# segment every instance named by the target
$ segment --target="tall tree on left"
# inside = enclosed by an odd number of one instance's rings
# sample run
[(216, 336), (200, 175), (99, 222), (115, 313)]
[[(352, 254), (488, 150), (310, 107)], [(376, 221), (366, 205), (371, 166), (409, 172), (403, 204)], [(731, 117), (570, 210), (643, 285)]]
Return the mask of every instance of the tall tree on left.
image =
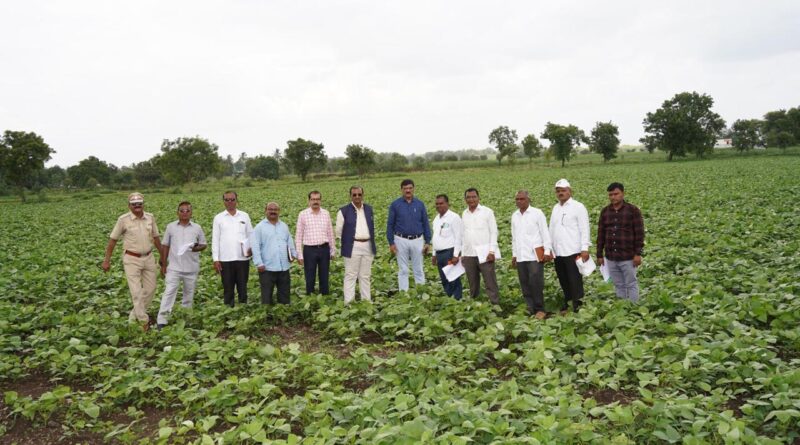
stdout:
[(49, 160), (55, 151), (44, 141), (42, 137), (33, 132), (14, 131), (6, 130), (0, 140), (0, 179), (12, 186), (17, 190), (23, 202), (25, 201), (25, 188), (31, 186), (39, 171), (43, 170), (45, 162)]
[(218, 152), (218, 146), (200, 137), (194, 137), (178, 138), (172, 141), (164, 140), (161, 147), (162, 153), (158, 162), (158, 166), (165, 178), (173, 184), (183, 184), (201, 180), (218, 173), (222, 168), (223, 164)]

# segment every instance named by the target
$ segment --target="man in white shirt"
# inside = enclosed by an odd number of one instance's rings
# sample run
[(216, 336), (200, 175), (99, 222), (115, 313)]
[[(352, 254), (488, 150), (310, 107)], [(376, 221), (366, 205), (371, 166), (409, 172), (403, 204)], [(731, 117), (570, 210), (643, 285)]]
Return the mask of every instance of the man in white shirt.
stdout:
[(341, 255), (343, 259), (345, 270), (343, 283), (344, 303), (349, 304), (355, 300), (355, 288), (358, 281), (361, 300), (371, 302), (371, 266), (377, 251), (375, 241), (373, 210), (371, 206), (363, 202), (364, 196), (364, 189), (360, 186), (351, 186), (350, 191), (351, 202), (338, 210), (336, 220), (336, 235), (341, 241)]
[[(480, 276), (484, 280), (488, 297), (493, 304), (499, 304), (499, 295), (495, 269), (495, 255), (498, 251), (497, 236), (498, 231), (494, 214), (492, 210), (479, 204), (480, 200), (478, 189), (470, 188), (465, 191), (465, 200), (468, 207), (462, 214), (463, 234), (461, 253), (461, 260), (466, 273), (470, 289), (471, 298), (477, 298), (480, 292)], [(478, 251), (482, 249), (488, 249), (488, 253), (484, 262), (479, 261)]]
[(555, 259), (555, 268), (561, 286), (565, 296), (561, 311), (562, 315), (566, 314), (568, 307), (568, 302), (572, 301), (574, 312), (579, 309), (584, 293), (582, 276), (578, 270), (576, 262), (578, 258), (588, 262), (589, 256), (590, 237), (588, 212), (583, 204), (573, 199), (570, 183), (565, 179), (561, 179), (555, 183), (555, 192), (558, 202), (553, 208), (550, 219), (550, 231)]
[(438, 194), (435, 199), (435, 205), (437, 212), (432, 225), (432, 243), (433, 247), (432, 264), (438, 267), (439, 274), (445, 293), (457, 300), (461, 300), (463, 291), (462, 283), (460, 277), (452, 282), (448, 281), (442, 269), (447, 265), (453, 265), (458, 262), (462, 243), (463, 229), (461, 218), (455, 213), (449, 210), (449, 197), (445, 194)]
[(248, 214), (237, 209), (238, 201), (238, 194), (233, 191), (226, 191), (223, 195), (223, 199), (226, 210), (216, 215), (213, 220), (212, 231), (212, 257), (215, 270), (221, 275), (224, 292), (224, 303), (229, 306), (234, 307), (234, 286), (238, 294), (239, 303), (247, 303), (247, 284), (249, 276), (249, 258), (251, 254), (248, 240), (253, 230), (250, 218)]
[(543, 267), (544, 263), (552, 259), (552, 245), (545, 216), (541, 210), (530, 206), (530, 199), (528, 190), (521, 190), (516, 193), (515, 202), (518, 210), (513, 213), (511, 220), (512, 242), (512, 267), (517, 269), (523, 296), (525, 300), (529, 314), (540, 320), (545, 318), (543, 293), (544, 285), (544, 278)]

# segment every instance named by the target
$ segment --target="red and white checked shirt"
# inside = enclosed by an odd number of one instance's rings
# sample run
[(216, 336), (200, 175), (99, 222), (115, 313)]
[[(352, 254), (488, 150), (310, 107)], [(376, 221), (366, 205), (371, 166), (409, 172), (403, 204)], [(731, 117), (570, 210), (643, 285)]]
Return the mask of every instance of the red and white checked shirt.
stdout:
[(335, 244), (331, 219), (328, 210), (322, 209), (315, 213), (310, 207), (298, 213), (295, 241), (298, 259), (303, 259), (302, 248), (303, 245), (312, 246), (316, 246), (328, 243), (332, 257), (335, 252)]

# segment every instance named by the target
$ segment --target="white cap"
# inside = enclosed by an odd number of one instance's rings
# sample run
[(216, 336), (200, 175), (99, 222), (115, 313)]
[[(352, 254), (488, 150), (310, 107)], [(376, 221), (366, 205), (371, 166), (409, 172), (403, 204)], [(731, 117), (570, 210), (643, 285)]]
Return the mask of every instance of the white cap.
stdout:
[(140, 193), (136, 192), (129, 194), (128, 200), (129, 204), (139, 203), (143, 203), (143, 195)]
[(555, 183), (555, 188), (571, 188), (570, 184), (567, 179), (563, 178), (562, 178)]

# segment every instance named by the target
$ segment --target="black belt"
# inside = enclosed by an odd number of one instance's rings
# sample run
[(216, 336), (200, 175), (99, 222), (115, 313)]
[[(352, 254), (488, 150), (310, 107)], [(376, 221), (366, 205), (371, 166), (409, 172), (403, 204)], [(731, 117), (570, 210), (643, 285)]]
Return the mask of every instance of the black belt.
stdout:
[(411, 235), (406, 235), (398, 233), (394, 233), (394, 235), (408, 240), (413, 240), (419, 238), (423, 236), (423, 234)]
[(371, 240), (368, 238), (366, 239), (354, 239), (354, 241), (359, 242), (367, 242)]
[(454, 250), (454, 247), (450, 247), (452, 248), (448, 248), (434, 251), (437, 253), (444, 252), (450, 250)]
[(327, 248), (329, 247), (329, 243), (322, 243), (324, 244), (316, 245), (304, 245), (304, 247), (313, 248)]
[(152, 250), (145, 253), (139, 253), (127, 250), (125, 250), (125, 254), (139, 258), (148, 256), (151, 254)]

